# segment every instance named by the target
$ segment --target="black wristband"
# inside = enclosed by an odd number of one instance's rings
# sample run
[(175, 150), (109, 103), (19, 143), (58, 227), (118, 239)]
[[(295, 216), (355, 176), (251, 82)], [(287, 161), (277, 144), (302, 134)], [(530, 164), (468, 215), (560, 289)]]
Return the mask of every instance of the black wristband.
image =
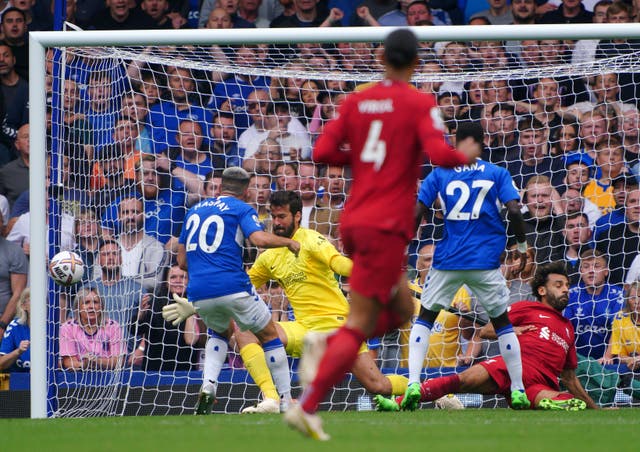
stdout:
[(6, 330), (6, 329), (8, 325), (8, 324), (3, 321), (0, 321), (0, 328)]

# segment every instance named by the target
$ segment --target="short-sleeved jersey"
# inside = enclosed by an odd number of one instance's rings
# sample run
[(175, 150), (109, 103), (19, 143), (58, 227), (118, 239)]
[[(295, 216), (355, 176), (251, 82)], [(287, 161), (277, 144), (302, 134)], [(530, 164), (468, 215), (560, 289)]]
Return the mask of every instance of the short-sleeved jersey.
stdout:
[(120, 326), (116, 321), (108, 319), (93, 335), (88, 334), (77, 321), (74, 319), (66, 322), (60, 327), (60, 349), (59, 353), (61, 357), (70, 356), (75, 356), (81, 358), (91, 355), (104, 358), (125, 355), (127, 351), (127, 344), (123, 337), (123, 333)]
[(255, 232), (264, 230), (253, 207), (240, 200), (227, 195), (202, 201), (191, 208), (186, 215), (184, 225), (178, 242), (185, 246), (189, 277), (188, 288), (188, 296), (191, 301), (213, 298), (241, 292), (251, 292), (252, 288), (251, 283), (243, 265), (242, 252), (245, 239)]
[(539, 302), (522, 301), (515, 303), (508, 307), (508, 316), (514, 326), (534, 325), (536, 329), (519, 335), (518, 338), (522, 352), (521, 356), (524, 368), (534, 369), (550, 382), (550, 387), (556, 387), (559, 375), (566, 369), (577, 369), (577, 359), (574, 330), (571, 322), (556, 310)]
[(612, 332), (610, 341), (611, 345), (611, 354), (624, 357), (636, 356), (640, 355), (640, 326), (633, 322), (631, 317), (631, 313), (624, 311), (620, 311), (615, 315), (612, 325)]
[[(443, 132), (444, 128), (440, 113), (432, 95), (420, 92), (404, 82), (385, 80), (367, 89), (348, 96), (340, 108), (338, 117), (327, 124), (317, 142), (312, 155), (316, 162), (337, 165), (351, 165), (353, 181), (349, 200), (341, 217), (342, 226), (357, 227), (363, 225), (401, 234), (410, 239), (414, 234), (413, 214), (415, 201), (415, 189), (426, 154), (433, 164), (449, 166), (464, 164), (468, 159), (446, 143)], [(345, 142), (350, 150), (343, 150)]]
[(429, 208), (436, 198), (440, 199), (444, 217), (444, 228), (443, 237), (436, 248), (433, 263), (434, 268), (440, 270), (487, 270), (500, 268), (500, 256), (506, 246), (506, 227), (500, 213), (500, 205), (512, 200), (520, 200), (519, 195), (508, 172), (503, 168), (482, 160), (478, 160), (474, 164), (461, 166), (451, 169), (437, 168), (427, 176), (420, 187), (418, 200)]
[(571, 288), (569, 292), (569, 302), (564, 311), (564, 316), (571, 320), (576, 334), (576, 348), (581, 355), (597, 359), (603, 357), (610, 338), (611, 326), (614, 316), (622, 309), (624, 304), (622, 286), (604, 284), (599, 294), (590, 294), (582, 282), (580, 284)]
[(254, 264), (248, 272), (254, 286), (259, 287), (271, 280), (277, 281), (284, 290), (293, 309), (296, 320), (303, 321), (309, 317), (328, 316), (347, 316), (349, 309), (348, 303), (339, 286), (334, 273), (330, 266), (332, 259), (341, 255), (336, 248), (321, 235), (315, 231), (299, 227), (291, 239), (300, 242), (300, 251), (298, 258), (286, 248), (276, 248), (267, 250), (259, 255)]
[[(29, 325), (23, 325), (18, 323), (17, 319), (15, 319), (9, 323), (0, 343), (0, 356), (8, 354), (19, 348), (20, 342), (24, 340), (30, 340), (30, 329)], [(20, 355), (16, 361), (8, 368), (8, 372), (30, 372), (30, 348), (29, 348)]]

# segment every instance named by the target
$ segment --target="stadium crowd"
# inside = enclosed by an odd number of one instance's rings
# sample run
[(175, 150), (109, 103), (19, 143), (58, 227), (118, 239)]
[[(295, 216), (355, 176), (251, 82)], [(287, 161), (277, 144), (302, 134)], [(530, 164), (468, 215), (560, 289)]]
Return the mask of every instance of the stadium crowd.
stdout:
[[(350, 185), (350, 170), (312, 163), (313, 144), (348, 92), (359, 89), (357, 82), (224, 73), (138, 60), (123, 63), (67, 54), (64, 81), (58, 85), (53, 76), (54, 51), (47, 52), (49, 155), (54, 148), (60, 157), (48, 157), (59, 166), (47, 181), (50, 198), (59, 207), (60, 248), (77, 251), (86, 265), (84, 280), (61, 295), (60, 366), (67, 369), (113, 368), (122, 355), (130, 365), (149, 370), (196, 370), (207, 335), (203, 324), (195, 318), (175, 328), (159, 315), (174, 294), (184, 295), (188, 275), (175, 264), (177, 241), (187, 209), (202, 199), (218, 195), (222, 170), (239, 165), (251, 174), (248, 198), (268, 230), (271, 222), (268, 200), (272, 190), (299, 191), (303, 205), (300, 225), (320, 232), (341, 251), (337, 225)], [(480, 122), (485, 132), (483, 159), (508, 168), (521, 195), (530, 257), (522, 273), (509, 250), (504, 253), (503, 270), (514, 300), (535, 300), (529, 286), (536, 265), (559, 260), (566, 262), (572, 286), (565, 314), (575, 326), (578, 354), (605, 365), (617, 364), (632, 377), (640, 373), (640, 325), (637, 281), (640, 276), (640, 77), (637, 73), (611, 72), (588, 77), (564, 76), (418, 83), (418, 89), (434, 94), (450, 139), (461, 121)], [(593, 1), (487, 0), (484, 12), (460, 9), (465, 2), (442, 0), (364, 0), (360, 3), (343, 0), (99, 0), (87, 1), (67, 0), (67, 21), (82, 28), (117, 30), (139, 29), (367, 26), (421, 26), (636, 22), (640, 17), (638, 1)], [(53, 29), (52, 1), (9, 1), (0, 13), (0, 230), (0, 370), (28, 371), (28, 297), (29, 216), (28, 31)], [(451, 75), (464, 72), (526, 69), (547, 65), (579, 65), (640, 51), (640, 40), (615, 40), (472, 42), (422, 43), (420, 73)], [(376, 49), (357, 43), (329, 45), (211, 47), (208, 56), (224, 64), (232, 61), (245, 68), (279, 66), (290, 71), (370, 71), (378, 68)], [(435, 342), (425, 364), (431, 367), (466, 365), (497, 354), (495, 343), (480, 339), (476, 331), (488, 320), (469, 292), (461, 291), (454, 304), (458, 315), (443, 312)], [(422, 222), (410, 253), (418, 292), (442, 232), (442, 217), (437, 210)], [(396, 368), (406, 363), (406, 330), (370, 345), (383, 368)], [(293, 315), (276, 284), (259, 289), (272, 308), (275, 321)], [(81, 337), (100, 328), (102, 341), (125, 341), (106, 348)], [(244, 255), (248, 268), (255, 259), (257, 250), (248, 246)], [(62, 111), (52, 106), (62, 94)], [(233, 355), (228, 364), (241, 366)], [(188, 57), (191, 48), (178, 49)], [(348, 294), (348, 280), (341, 285)], [(424, 176), (432, 169), (425, 163)]]

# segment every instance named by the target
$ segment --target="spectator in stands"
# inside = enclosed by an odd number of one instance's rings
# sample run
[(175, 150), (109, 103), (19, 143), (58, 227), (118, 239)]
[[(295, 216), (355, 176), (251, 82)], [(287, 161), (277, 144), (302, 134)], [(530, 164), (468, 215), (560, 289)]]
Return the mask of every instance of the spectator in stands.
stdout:
[(155, 292), (150, 303), (150, 308), (138, 319), (138, 332), (140, 336), (145, 338), (138, 347), (144, 354), (141, 366), (144, 371), (184, 371), (195, 370), (206, 338), (206, 330), (203, 324), (199, 325), (200, 321), (197, 316), (192, 316), (176, 327), (162, 318), (162, 307), (174, 302), (173, 295), (185, 297), (188, 280), (188, 274), (176, 264), (165, 269), (163, 283)]
[(564, 189), (574, 189), (582, 193), (584, 188), (590, 182), (593, 169), (593, 160), (586, 154), (578, 152), (566, 156), (565, 160), (565, 170)]
[(596, 148), (598, 143), (606, 141), (609, 136), (610, 126), (608, 117), (599, 109), (595, 109), (580, 116), (580, 123), (579, 134), (581, 145), (585, 152), (587, 152), (591, 158), (595, 160), (596, 156)]
[(148, 116), (149, 112), (147, 98), (143, 93), (132, 91), (123, 94), (121, 105), (120, 117), (130, 119), (136, 126), (138, 134), (134, 144), (136, 151), (147, 154), (153, 153), (153, 146), (151, 140), (151, 131), (148, 122)]
[(14, 144), (15, 149), (18, 153), (18, 157), (0, 168), (0, 194), (6, 196), (11, 207), (22, 192), (29, 189), (29, 160), (30, 156), (29, 141), (29, 124), (24, 124), (18, 130)]
[(301, 179), (301, 189), (304, 201), (304, 186), (309, 183), (305, 181), (305, 175), (307, 179), (311, 174), (316, 180), (316, 185), (314, 188), (314, 194), (319, 193), (322, 189), (322, 199), (318, 199), (314, 196), (315, 204), (309, 215), (309, 228), (313, 229), (321, 233), (337, 247), (339, 244), (339, 235), (338, 228), (340, 215), (344, 206), (347, 190), (345, 175), (345, 169), (338, 166), (327, 166), (324, 178), (324, 187), (318, 187), (317, 170), (310, 162), (301, 163), (299, 170)]
[(261, 174), (251, 173), (247, 194), (247, 203), (251, 205), (257, 212), (259, 221), (265, 226), (265, 230), (271, 230), (267, 226), (271, 224), (271, 220), (269, 206), (269, 200), (271, 193), (271, 177), (267, 174)]
[(511, 174), (517, 187), (524, 188), (530, 178), (536, 175), (543, 175), (547, 177), (551, 180), (553, 187), (561, 187), (564, 175), (561, 166), (558, 162), (549, 155), (548, 148), (548, 142), (549, 130), (543, 123), (532, 117), (525, 117), (518, 122), (518, 143), (520, 150), (519, 159), (507, 163), (507, 168)]
[(218, 111), (213, 118), (213, 124), (210, 130), (211, 138), (211, 146), (209, 150), (212, 161), (221, 161), (221, 157), (224, 162), (224, 167), (237, 166), (242, 166), (242, 158), (238, 147), (237, 138), (237, 129), (234, 123), (234, 116), (231, 112)]
[(598, 170), (595, 177), (585, 186), (583, 192), (584, 196), (595, 204), (600, 208), (602, 214), (606, 214), (615, 208), (616, 203), (613, 194), (612, 181), (626, 171), (624, 156), (624, 151), (618, 138), (611, 136), (608, 140), (600, 142), (596, 146), (596, 163)]
[(17, 73), (15, 69), (15, 58), (10, 47), (0, 43), (0, 89), (1, 87), (4, 103), (4, 109), (6, 113), (6, 121), (3, 127), (8, 127), (13, 131), (12, 136), (23, 125), (29, 123), (28, 112), (28, 102), (29, 98), (28, 89), (28, 82)]
[[(136, 278), (126, 278), (122, 276), (122, 251), (118, 242), (112, 239), (104, 239), (99, 243), (98, 252), (99, 277), (86, 287), (94, 287), (100, 295), (104, 312), (110, 319), (114, 320), (126, 330), (133, 326), (137, 315), (148, 308), (149, 295), (145, 294), (142, 287)], [(129, 343), (129, 351), (133, 350), (133, 342)]]
[[(573, 48), (571, 61), (572, 65), (594, 61), (596, 53), (596, 49), (600, 40), (596, 39), (581, 39), (576, 42)], [(593, 23), (606, 23), (606, 13), (609, 7), (614, 2), (611, 0), (599, 0), (593, 7), (593, 15), (592, 19)]]
[(276, 165), (275, 172), (275, 185), (277, 190), (295, 191), (299, 193), (300, 185), (300, 178), (298, 172), (298, 163), (290, 161), (281, 161)]
[[(427, 73), (432, 74), (439, 74), (443, 72), (442, 66), (439, 62), (434, 60), (435, 61), (426, 61), (419, 70), (421, 74)], [(426, 81), (418, 83), (418, 88), (422, 91), (430, 93), (435, 95), (439, 92), (442, 82), (436, 81)]]
[[(457, 41), (443, 42), (440, 47), (436, 47), (437, 55), (439, 60), (442, 65), (445, 73), (458, 74), (468, 69), (470, 63), (469, 58), (469, 48), (466, 43)], [(439, 92), (454, 91), (461, 94), (465, 91), (463, 82), (451, 81), (445, 81), (441, 86)]]
[(575, 153), (578, 149), (580, 145), (578, 137), (578, 128), (579, 130), (577, 119), (573, 116), (566, 114), (562, 116), (561, 122), (558, 127), (554, 128), (551, 132), (550, 137), (551, 146), (550, 153), (553, 156), (561, 156), (566, 160), (569, 154)]
[(259, 15), (259, 8), (262, 0), (239, 0), (238, 4), (238, 8), (237, 12), (238, 16), (249, 22), (253, 24), (258, 28), (268, 28), (270, 24), (270, 20)]
[(140, 9), (153, 20), (156, 28), (163, 29), (174, 29), (187, 28), (187, 19), (177, 12), (169, 12), (170, 7), (169, 0), (143, 0), (140, 4)]
[(222, 174), (223, 170), (218, 169), (208, 173), (205, 177), (204, 189), (206, 198), (217, 198), (221, 193), (221, 188)]
[(161, 282), (161, 276), (167, 264), (168, 256), (164, 249), (163, 244), (151, 236), (145, 233), (144, 223), (145, 215), (143, 201), (136, 197), (127, 197), (121, 199), (119, 203), (118, 220), (120, 229), (117, 240), (121, 248), (123, 266), (121, 270), (122, 277), (139, 278), (144, 289), (152, 293)]
[(127, 350), (121, 325), (116, 321), (108, 317), (104, 304), (103, 298), (95, 287), (87, 287), (78, 291), (74, 300), (74, 318), (64, 323), (60, 328), (60, 347), (61, 368), (71, 370), (92, 370), (115, 369), (124, 365), (124, 361)]
[(580, 257), (583, 252), (592, 249), (592, 232), (589, 226), (589, 217), (583, 212), (573, 212), (566, 215), (563, 231), (564, 243), (564, 247), (559, 249), (556, 259), (563, 260), (566, 264), (567, 271), (571, 285), (578, 285), (580, 278)]
[(208, 131), (212, 123), (212, 112), (200, 106), (190, 99), (196, 96), (196, 83), (190, 69), (171, 66), (167, 70), (167, 82), (169, 90), (166, 96), (166, 100), (162, 100), (153, 106), (148, 95), (150, 108), (149, 119), (155, 154), (167, 151), (167, 147), (178, 146), (179, 126), (180, 120), (189, 120), (198, 122), (201, 131)]
[(15, 7), (11, 7), (4, 10), (0, 19), (0, 31), (2, 32), (3, 42), (10, 47), (15, 58), (15, 71), (28, 82), (29, 62), (29, 48), (27, 40), (27, 35), (28, 31), (26, 21), (26, 16), (23, 11)]
[[(287, 102), (275, 102), (267, 106), (267, 114), (273, 117), (269, 118), (271, 131), (280, 131), (279, 136), (275, 137), (280, 144), (284, 160), (296, 160), (307, 159), (311, 157), (311, 140), (306, 128), (299, 119), (291, 115)], [(317, 105), (316, 98), (316, 94), (308, 84), (312, 81), (306, 81), (301, 88), (302, 99), (305, 106), (305, 111), (309, 112), (310, 118)], [(273, 132), (269, 136), (274, 137)]]
[(524, 300), (532, 301), (536, 300), (531, 288), (531, 282), (535, 273), (536, 267), (536, 263), (535, 248), (531, 247), (527, 248), (527, 260), (522, 271), (519, 271), (521, 264), (521, 254), (514, 252), (517, 248), (517, 243), (508, 245), (501, 268), (502, 273), (506, 280), (509, 291), (509, 304)]
[[(230, 75), (221, 82), (217, 83), (213, 90), (213, 94), (208, 106), (218, 111), (224, 107), (229, 109), (234, 113), (236, 126), (239, 128), (238, 133), (241, 133), (251, 125), (251, 120), (256, 120), (249, 109), (251, 93), (260, 90), (268, 92), (271, 81), (269, 77), (258, 75), (249, 75), (236, 73)], [(259, 47), (248, 45), (242, 45), (235, 49), (233, 56), (236, 64), (245, 67), (252, 67), (258, 64), (260, 60), (257, 53)]]
[(86, 90), (86, 107), (84, 111), (84, 118), (88, 125), (90, 132), (89, 137), (91, 138), (90, 142), (97, 155), (99, 149), (105, 145), (113, 142), (113, 132), (119, 113), (119, 105), (114, 98), (119, 96), (118, 90), (116, 84), (114, 84), (112, 75), (109, 71), (95, 70), (90, 73)]
[(440, 91), (437, 96), (437, 103), (442, 117), (444, 121), (449, 121), (458, 118), (461, 104), (461, 96), (456, 92), (444, 92)]
[(638, 186), (638, 182), (636, 177), (623, 173), (611, 182), (613, 196), (615, 203), (615, 208), (610, 212), (600, 217), (595, 224), (593, 236), (596, 240), (600, 238), (601, 234), (608, 234), (607, 232), (611, 226), (619, 224), (625, 221), (625, 205), (626, 195), (628, 191), (632, 190)]
[(493, 25), (507, 25), (513, 23), (513, 15), (510, 7), (507, 3), (507, 0), (488, 0), (489, 8), (476, 13), (470, 18), (484, 17)]
[[(604, 39), (598, 43), (595, 56), (596, 60), (634, 53), (640, 50), (640, 42), (636, 39), (614, 39), (610, 40)], [(620, 99), (623, 102), (628, 102), (635, 103), (640, 96), (640, 78), (637, 73), (622, 72), (618, 74), (618, 82), (621, 88)], [(614, 1), (607, 10), (606, 15), (606, 23), (629, 23), (633, 22), (633, 11), (630, 5), (622, 1)]]
[(583, 197), (582, 193), (579, 190), (571, 188), (567, 188), (562, 195), (561, 199), (559, 212), (561, 212), (567, 215), (574, 213), (583, 213), (587, 216), (590, 228), (594, 227), (596, 223), (602, 215), (598, 207), (590, 201)]
[(523, 215), (528, 244), (536, 249), (536, 262), (539, 264), (553, 261), (552, 256), (555, 249), (562, 245), (562, 218), (554, 213), (554, 200), (559, 198), (548, 177), (543, 175), (535, 175), (529, 179), (524, 191), (523, 200), (527, 210)]
[[(271, 21), (270, 28), (300, 27), (318, 27), (329, 20), (329, 12), (319, 7), (318, 2), (314, 0), (293, 0), (294, 14), (290, 15), (286, 15), (282, 14)], [(340, 10), (340, 17), (334, 16), (331, 24), (327, 23), (326, 25), (330, 25), (339, 22), (343, 13)]]
[(546, 24), (579, 23), (593, 23), (593, 13), (586, 10), (581, 0), (561, 0), (561, 4), (557, 9), (547, 12), (540, 17), (539, 23)]
[(640, 281), (632, 280), (626, 290), (625, 302), (623, 309), (616, 314), (612, 323), (612, 331), (609, 343), (603, 359), (600, 361), (604, 364), (613, 364), (614, 360), (624, 365), (633, 372), (640, 370)]
[(238, 142), (239, 152), (243, 160), (253, 156), (262, 141), (269, 136), (269, 129), (270, 125), (267, 119), (267, 109), (270, 99), (268, 91), (260, 89), (256, 89), (247, 95), (246, 104), (246, 110), (252, 123), (246, 130), (239, 135)]
[(85, 270), (83, 278), (84, 282), (92, 281), (99, 276), (95, 270), (98, 258), (98, 248), (102, 235), (102, 230), (100, 223), (93, 210), (87, 209), (79, 213), (75, 218), (75, 228), (76, 246), (73, 250), (80, 255), (85, 266)]
[(132, 7), (128, 0), (107, 0), (106, 4), (106, 8), (96, 14), (91, 20), (88, 27), (89, 29), (104, 30), (121, 30), (144, 29), (153, 29), (158, 28), (154, 19), (140, 9)]
[(275, 177), (277, 168), (282, 162), (282, 153), (280, 144), (274, 138), (266, 138), (260, 143), (256, 152), (250, 157), (243, 159), (243, 169), (251, 173), (268, 175), (271, 177)]
[(135, 181), (132, 179), (125, 178), (125, 157), (117, 146), (111, 145), (104, 148), (99, 156), (97, 165), (101, 170), (101, 174), (92, 181), (92, 199), (91, 204), (94, 208), (99, 218), (101, 218), (104, 210), (108, 208), (112, 203), (121, 197), (135, 193)]
[[(230, 17), (232, 24), (232, 28), (255, 28), (254, 24), (242, 18), (238, 14), (239, 0), (203, 0), (201, 5), (199, 18), (198, 21), (198, 28), (204, 28), (213, 10), (218, 8), (224, 10)], [(268, 2), (270, 0), (263, 0), (263, 3)]]
[(452, 10), (457, 8), (457, 3), (449, 1), (441, 2), (437, 5), (434, 1), (428, 2), (425, 0), (411, 0), (407, 8), (407, 25), (412, 26), (424, 25), (426, 22), (430, 22), (434, 25), (452, 25), (452, 19), (447, 10)]
[(504, 165), (520, 157), (520, 149), (518, 143), (517, 119), (515, 113), (515, 108), (513, 104), (505, 103), (496, 103), (491, 108), (488, 120), (492, 124), (489, 140), (489, 146), (484, 148), (483, 155), (483, 159), (495, 163)]
[(626, 273), (635, 257), (640, 251), (640, 189), (636, 185), (626, 187), (626, 194), (624, 214), (624, 220), (618, 224), (612, 225), (605, 231), (600, 231), (596, 230), (596, 249), (608, 257), (610, 270), (609, 281), (612, 284), (621, 284), (625, 279)]
[(3, 337), (0, 343), (0, 372), (29, 372), (31, 364), (30, 359), (30, 288), (25, 288), (21, 293), (16, 306), (16, 318), (12, 320), (3, 332)]
[(543, 77), (538, 80), (533, 91), (533, 98), (530, 103), (524, 102), (519, 103), (518, 106), (526, 108), (528, 113), (533, 115), (536, 119), (547, 126), (552, 131), (561, 124), (561, 117), (559, 111), (561, 104), (560, 99), (559, 84), (553, 77)]
[(619, 123), (619, 134), (623, 141), (623, 145), (625, 153), (625, 160), (631, 168), (634, 174), (639, 174), (638, 167), (634, 168), (640, 161), (640, 113), (637, 107), (630, 105), (623, 107)]
[(16, 308), (20, 295), (26, 286), (29, 263), (25, 255), (20, 246), (5, 239), (4, 236), (0, 235), (0, 335), (4, 334), (8, 325), (13, 319), (16, 313)]
[(569, 303), (562, 314), (573, 323), (576, 335), (576, 351), (581, 355), (596, 359), (603, 358), (606, 349), (609, 341), (612, 321), (617, 312), (623, 308), (623, 290), (622, 286), (607, 281), (609, 270), (607, 259), (604, 254), (596, 250), (586, 250), (580, 254), (580, 283), (569, 290)]

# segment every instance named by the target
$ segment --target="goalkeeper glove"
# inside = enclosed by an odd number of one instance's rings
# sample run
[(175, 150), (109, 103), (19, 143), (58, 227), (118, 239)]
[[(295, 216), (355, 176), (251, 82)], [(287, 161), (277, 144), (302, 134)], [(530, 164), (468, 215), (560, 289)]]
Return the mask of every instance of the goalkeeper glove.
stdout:
[(164, 306), (162, 310), (162, 315), (165, 320), (171, 322), (173, 326), (177, 326), (191, 316), (197, 313), (197, 308), (185, 298), (181, 297), (174, 293), (173, 295), (174, 303)]

